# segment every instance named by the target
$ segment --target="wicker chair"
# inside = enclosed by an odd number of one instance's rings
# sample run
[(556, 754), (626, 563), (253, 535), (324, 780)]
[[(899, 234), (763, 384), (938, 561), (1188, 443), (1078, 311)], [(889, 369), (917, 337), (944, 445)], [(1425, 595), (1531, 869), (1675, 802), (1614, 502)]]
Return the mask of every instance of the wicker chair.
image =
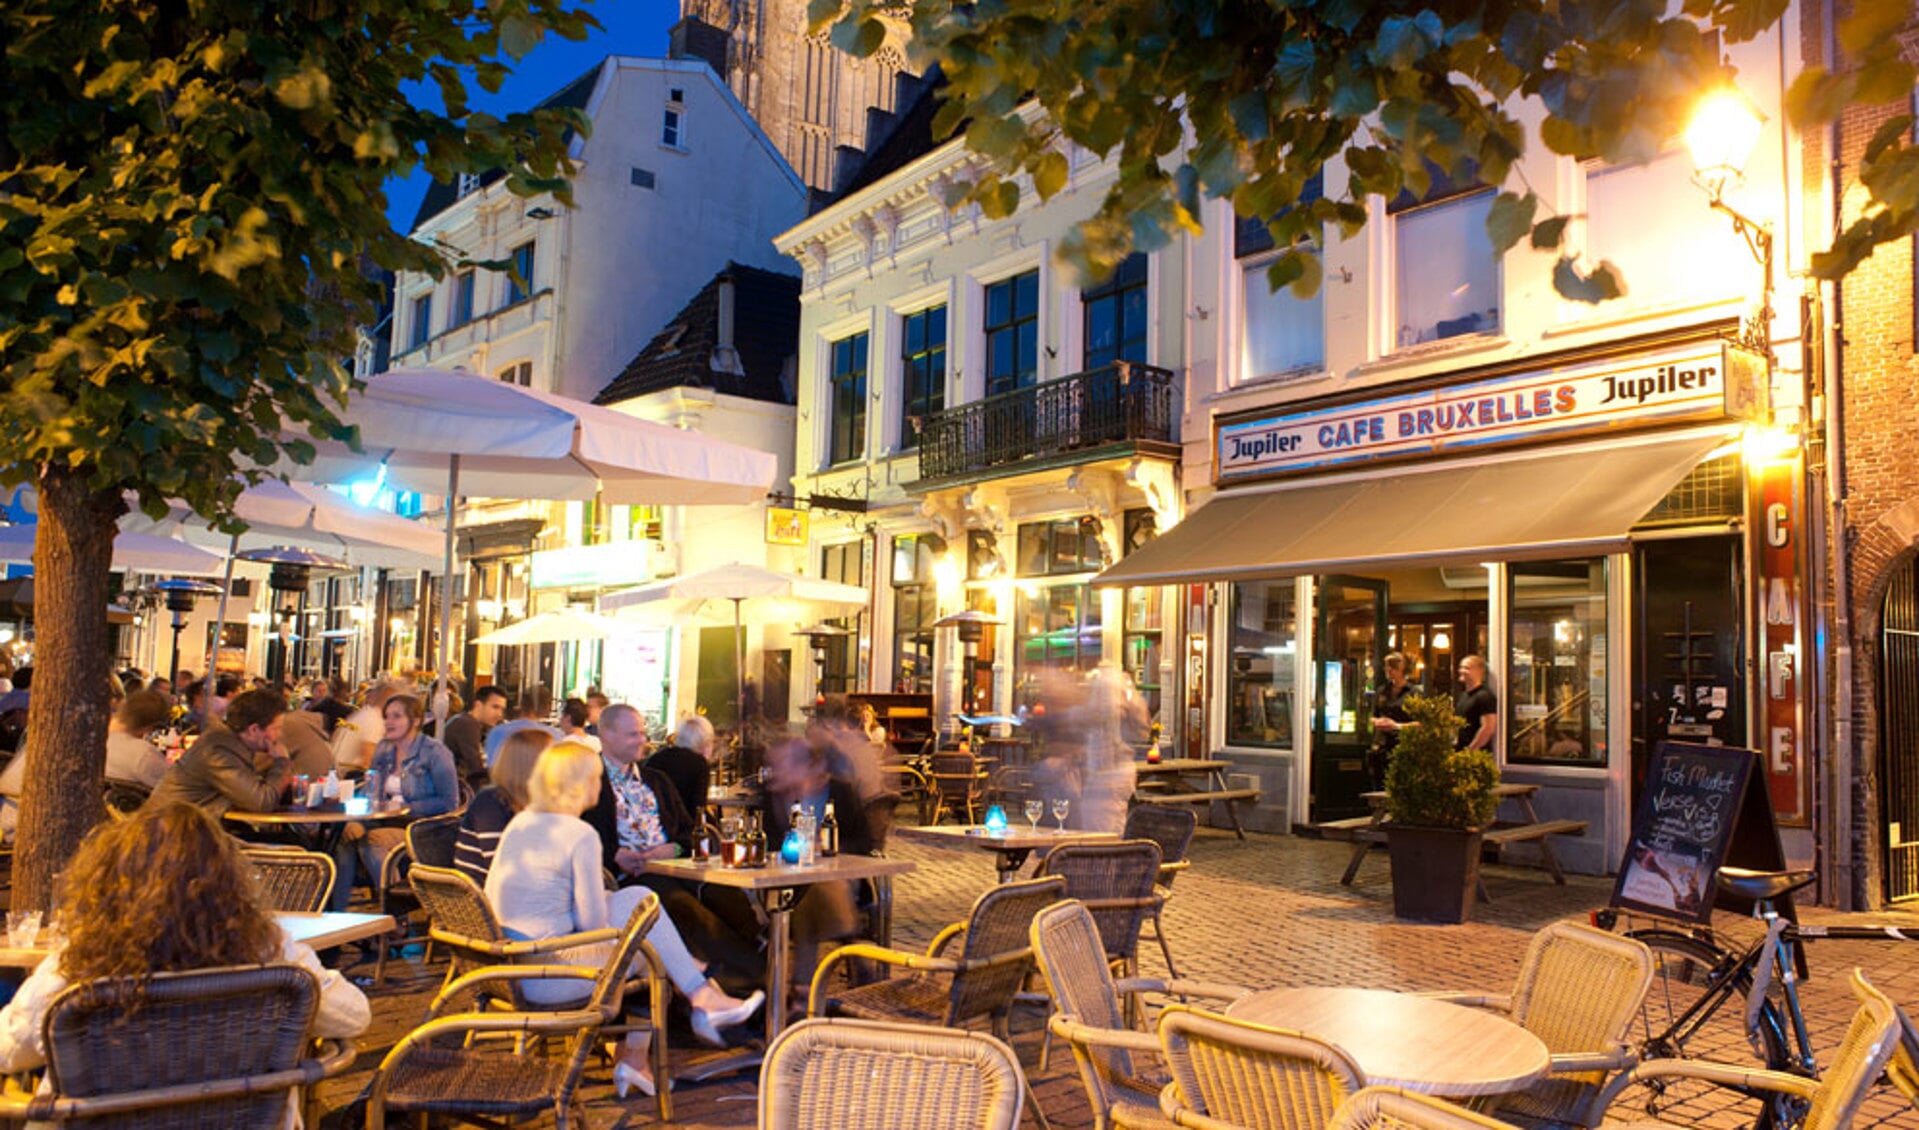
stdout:
[(1552, 1076), (1500, 1099), (1494, 1111), (1533, 1120), (1592, 1125), (1599, 1112), (1591, 1107), (1610, 1074), (1630, 1068), (1638, 1059), (1628, 1040), (1653, 978), (1653, 955), (1643, 942), (1576, 923), (1559, 921), (1537, 932), (1531, 940), (1513, 991), (1509, 996), (1438, 994), (1442, 999), (1499, 1012), (1539, 1037), (1552, 1055)]
[[(649, 895), (638, 905), (620, 930), (595, 932), (614, 935), (615, 943), (606, 964), (598, 969), (566, 965), (484, 966), (457, 979), (437, 994), (426, 1022), (397, 1043), (378, 1067), (366, 1091), (368, 1130), (384, 1130), (389, 1110), (506, 1120), (552, 1114), (558, 1130), (573, 1126), (574, 1109), (585, 1067), (602, 1035), (620, 1015), (633, 961), (645, 951), (656, 968), (657, 963), (643, 939), (660, 914), (657, 896)], [(526, 980), (555, 977), (591, 979), (591, 990), (578, 1006), (544, 1011), (502, 1011), (486, 1008), (486, 1001), (518, 996)], [(652, 1052), (661, 1121), (672, 1121), (663, 1032), (655, 1032)], [(558, 1055), (522, 1052), (528, 1039), (561, 1041)], [(664, 1016), (664, 1002), (656, 979), (653, 1015)]]
[(1887, 1074), (1892, 1083), (1905, 1095), (1915, 1108), (1919, 1110), (1919, 1028), (1905, 1012), (1895, 1006), (1894, 1013), (1900, 1027), (1900, 1040), (1899, 1045), (1887, 1067)]
[(900, 801), (910, 803), (920, 824), (932, 824), (936, 798), (931, 782), (922, 771), (911, 765), (900, 764), (883, 766), (882, 771), (888, 790), (897, 794)]
[(963, 811), (966, 823), (977, 823), (977, 811), (986, 796), (987, 777), (981, 770), (977, 760), (970, 752), (940, 751), (931, 756), (928, 776), (934, 796), (933, 816), (926, 823), (936, 824), (947, 811)]
[(1513, 1130), (1509, 1125), (1441, 1099), (1393, 1087), (1371, 1086), (1361, 1090), (1339, 1108), (1327, 1130)]
[(1192, 807), (1144, 804), (1134, 806), (1129, 810), (1122, 833), (1124, 840), (1150, 839), (1160, 846), (1161, 862), (1157, 879), (1159, 900), (1146, 922), (1152, 927), (1150, 935), (1160, 948), (1170, 977), (1179, 977), (1164, 931), (1161, 917), (1164, 905), (1177, 874), (1189, 866), (1188, 855), (1198, 824), (1198, 814)]
[(1205, 1130), (1318, 1130), (1330, 1122), (1339, 1106), (1361, 1089), (1364, 1077), (1349, 1056), (1337, 1046), (1308, 1035), (1254, 1024), (1174, 1004), (1163, 1011), (1158, 1024), (1160, 1043), (1173, 1079), (1161, 1100), (1162, 1109), (1179, 1126)]
[(320, 991), (313, 975), (301, 967), (279, 964), (154, 974), (136, 999), (133, 978), (101, 979), (70, 986), (55, 999), (43, 1023), (50, 1094), (0, 1101), (0, 1118), (132, 1128), (203, 1128), (277, 1130), (286, 1120), (290, 1093), (346, 1071), (355, 1057), (351, 1044), (331, 1040), (321, 1047), (321, 1058), (309, 1058), (310, 1030)]
[[(410, 881), (410, 869), (416, 863), (447, 869), (454, 868), (454, 853), (464, 806), (459, 811), (415, 820), (407, 825), (405, 843), (388, 853), (382, 862), (377, 893), (381, 913), (392, 915), (402, 928), (404, 937), (382, 941), (379, 945), (374, 977), (375, 985), (382, 984), (387, 956), (395, 944), (403, 945), (418, 938), (411, 929), (412, 911), (424, 908)], [(428, 936), (426, 960), (430, 962), (432, 941)]]
[(1232, 1000), (1248, 992), (1242, 988), (1150, 979), (1114, 983), (1094, 918), (1081, 902), (1068, 900), (1046, 907), (1032, 920), (1031, 935), (1035, 958), (1056, 1008), (1048, 1028), (1071, 1046), (1095, 1119), (1095, 1130), (1106, 1130), (1118, 1117), (1134, 1127), (1166, 1125), (1158, 1112), (1158, 1094), (1169, 1079), (1159, 1062), (1160, 1043), (1153, 1034), (1128, 1026), (1119, 1003), (1121, 990)]
[(253, 870), (267, 904), (273, 911), (316, 912), (325, 910), (336, 879), (335, 865), (332, 858), (324, 854), (294, 849), (273, 849), (250, 846), (242, 849), (242, 853)]
[(787, 1028), (768, 1050), (759, 1081), (759, 1130), (1014, 1130), (1020, 1121), (1025, 1080), (1013, 1051), (1001, 1041), (979, 1033), (937, 1031), (918, 1026), (859, 1021), (813, 1019)]
[(124, 819), (142, 806), (152, 791), (144, 782), (122, 779), (107, 778), (104, 785), (103, 800), (109, 817), (113, 819)]
[[(1832, 1060), (1820, 1079), (1762, 1069), (1689, 1060), (1658, 1059), (1645, 1061), (1607, 1085), (1595, 1106), (1602, 1113), (1631, 1086), (1673, 1079), (1689, 1079), (1737, 1089), (1748, 1094), (1770, 1092), (1791, 1096), (1810, 1103), (1800, 1130), (1846, 1130), (1867, 1093), (1884, 1072), (1900, 1043), (1899, 1021), (1892, 1001), (1870, 984), (1862, 972), (1853, 971), (1852, 989), (1861, 1002)], [(1634, 1110), (1631, 1119), (1634, 1130), (1654, 1130), (1675, 1124), (1647, 1118)]]
[(1157, 910), (1161, 902), (1154, 888), (1161, 861), (1159, 845), (1149, 840), (1069, 841), (1053, 849), (1041, 864), (1039, 874), (1064, 878), (1067, 897), (1077, 899), (1093, 914), (1108, 959), (1121, 967), (1128, 978), (1137, 974), (1139, 940), (1143, 923)]

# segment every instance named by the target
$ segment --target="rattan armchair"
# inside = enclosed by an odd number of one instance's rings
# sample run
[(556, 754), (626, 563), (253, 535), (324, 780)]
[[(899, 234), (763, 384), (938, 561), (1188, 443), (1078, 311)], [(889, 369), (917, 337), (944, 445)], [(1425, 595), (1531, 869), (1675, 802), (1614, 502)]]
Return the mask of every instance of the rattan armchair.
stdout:
[(1895, 1006), (1894, 1013), (1899, 1025), (1899, 1045), (1887, 1067), (1887, 1074), (1890, 1080), (1912, 1104), (1919, 1110), (1919, 1026), (1901, 1009)]
[(325, 910), (336, 879), (336, 867), (332, 858), (324, 854), (294, 849), (274, 849), (249, 846), (241, 850), (255, 876), (267, 905), (271, 910), (295, 912), (316, 912)]
[[(644, 938), (660, 913), (657, 896), (648, 895), (618, 932), (605, 964), (599, 968), (565, 965), (488, 966), (465, 974), (442, 989), (433, 1002), (427, 1021), (396, 1044), (377, 1069), (367, 1089), (368, 1130), (384, 1130), (388, 1111), (503, 1119), (535, 1117), (551, 1112), (559, 1130), (573, 1125), (574, 1109), (585, 1067), (600, 1037), (620, 1015), (633, 961), (647, 949)], [(521, 996), (520, 988), (527, 980), (549, 978), (590, 979), (591, 990), (577, 1007), (543, 1011), (500, 1011), (486, 1008), (485, 1001)], [(652, 1051), (661, 1121), (672, 1120), (663, 1033), (656, 1031)], [(656, 979), (655, 1017), (665, 1014)], [(543, 1044), (558, 1041), (558, 1055), (549, 1053)], [(529, 1041), (543, 1045), (527, 1052)]]
[(22, 1119), (37, 1123), (107, 1125), (128, 1130), (170, 1130), (192, 1127), (275, 1130), (285, 1123), (292, 1093), (347, 1070), (355, 1057), (351, 1044), (329, 1040), (314, 1058), (309, 1033), (320, 991), (313, 974), (297, 966), (276, 964), (155, 974), (149, 978), (104, 978), (70, 986), (55, 999), (44, 1021), (48, 1094), (0, 1101), (0, 1119)]
[(1040, 875), (1061, 877), (1066, 883), (1066, 897), (1081, 901), (1095, 920), (1106, 955), (1130, 977), (1137, 974), (1139, 941), (1143, 923), (1159, 908), (1160, 900), (1155, 888), (1161, 860), (1159, 845), (1149, 840), (1069, 841), (1053, 849), (1041, 864)]
[(1020, 1121), (1025, 1080), (1012, 1049), (999, 1040), (983, 1034), (868, 1021), (810, 1019), (786, 1029), (769, 1048), (761, 1070), (758, 1125), (761, 1130), (1014, 1130)]
[[(1607, 1085), (1595, 1106), (1602, 1114), (1632, 1086), (1676, 1079), (1689, 1079), (1737, 1089), (1748, 1094), (1780, 1093), (1809, 1103), (1800, 1130), (1846, 1130), (1868, 1091), (1884, 1073), (1900, 1042), (1899, 1022), (1893, 1003), (1855, 969), (1852, 979), (1853, 992), (1861, 1002), (1829, 1066), (1818, 1079), (1764, 1069), (1715, 1064), (1696, 1060), (1648, 1059)], [(1646, 1118), (1636, 1110), (1631, 1117), (1634, 1130), (1656, 1130), (1676, 1124)]]
[[(454, 812), (414, 820), (407, 825), (405, 843), (389, 852), (383, 859), (376, 893), (381, 912), (393, 916), (401, 927), (404, 938), (380, 941), (373, 982), (377, 985), (383, 983), (385, 964), (391, 947), (416, 939), (411, 929), (412, 911), (424, 907), (410, 880), (411, 869), (416, 864), (448, 869), (453, 868), (455, 847), (465, 804)], [(432, 939), (427, 937), (427, 961), (431, 960)]]
[(1190, 806), (1139, 804), (1129, 810), (1121, 836), (1125, 840), (1149, 839), (1160, 846), (1161, 858), (1157, 887), (1158, 902), (1146, 921), (1150, 928), (1150, 936), (1158, 945), (1166, 963), (1169, 977), (1179, 977), (1163, 927), (1162, 913), (1177, 874), (1191, 865), (1187, 857), (1198, 825), (1198, 813)]
[(1599, 1113), (1592, 1106), (1609, 1075), (1630, 1068), (1638, 1059), (1628, 1040), (1652, 981), (1652, 952), (1641, 941), (1570, 922), (1557, 922), (1534, 934), (1511, 995), (1436, 994), (1443, 999), (1500, 1012), (1538, 1036), (1552, 1055), (1552, 1074), (1546, 1079), (1500, 1099), (1494, 1111), (1528, 1119), (1593, 1125)]
[(1513, 1130), (1510, 1125), (1438, 1098), (1393, 1087), (1368, 1086), (1339, 1107), (1327, 1130)]
[(1049, 1035), (1057, 1034), (1071, 1046), (1098, 1130), (1105, 1130), (1118, 1119), (1136, 1127), (1165, 1125), (1157, 1106), (1160, 1091), (1169, 1080), (1161, 1062), (1159, 1041), (1155, 1035), (1129, 1026), (1119, 1003), (1121, 991), (1231, 1000), (1247, 993), (1244, 988), (1152, 979), (1137, 979), (1115, 984), (1092, 914), (1077, 900), (1066, 900), (1047, 907), (1034, 917), (1030, 933), (1036, 961), (1057, 1010), (1049, 1023)]
[(1159, 1040), (1173, 1080), (1161, 1096), (1162, 1112), (1177, 1125), (1195, 1130), (1319, 1130), (1331, 1121), (1339, 1107), (1363, 1087), (1363, 1077), (1353, 1059), (1335, 1045), (1309, 1035), (1246, 1022), (1173, 1004), (1163, 1011), (1158, 1022)]
[(978, 809), (984, 803), (988, 779), (975, 756), (970, 752), (951, 750), (937, 752), (931, 755), (928, 776), (934, 797), (933, 816), (926, 823), (937, 824), (947, 810), (963, 811), (965, 823), (976, 823)]

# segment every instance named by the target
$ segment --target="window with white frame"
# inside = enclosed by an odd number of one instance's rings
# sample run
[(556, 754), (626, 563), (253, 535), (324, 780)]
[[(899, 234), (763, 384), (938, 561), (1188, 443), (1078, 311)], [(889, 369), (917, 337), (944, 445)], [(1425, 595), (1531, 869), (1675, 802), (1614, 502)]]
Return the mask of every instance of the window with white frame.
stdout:
[(1117, 267), (1111, 277), (1099, 285), (1082, 291), (1084, 322), (1084, 369), (1092, 370), (1123, 360), (1145, 364), (1147, 360), (1148, 287), (1148, 260), (1143, 253), (1133, 253)]
[(833, 342), (830, 347), (830, 420), (828, 450), (829, 463), (836, 464), (858, 459), (864, 454), (869, 336), (863, 332)]
[(933, 415), (943, 410), (946, 378), (947, 308), (944, 304), (903, 316), (901, 322), (902, 344), (902, 393), (900, 450), (917, 448), (920, 428)]
[(984, 350), (985, 356), (985, 396), (1033, 386), (1037, 378), (1037, 344), (1039, 271), (1032, 270), (987, 286), (985, 290)]
[[(1625, 300), (1639, 307), (1695, 300), (1706, 301), (1748, 293), (1758, 280), (1741, 275), (1751, 260), (1733, 227), (1712, 217), (1706, 195), (1693, 186), (1691, 159), (1683, 150), (1673, 150), (1640, 165), (1617, 166), (1594, 160), (1582, 163), (1586, 190), (1584, 258), (1588, 269), (1603, 260), (1616, 266), (1626, 288)], [(1711, 272), (1701, 272), (1700, 264), (1714, 264)]]
[(663, 111), (661, 144), (670, 148), (681, 149), (685, 147), (685, 110), (683, 89), (672, 88)]
[(474, 307), (475, 272), (469, 269), (459, 273), (455, 278), (448, 326), (449, 330), (472, 322)]
[[(1279, 253), (1265, 221), (1255, 218), (1239, 218), (1236, 224), (1234, 246), (1242, 293), (1241, 359), (1239, 379), (1244, 380), (1289, 373), (1316, 371), (1324, 366), (1324, 286), (1307, 298), (1298, 298), (1286, 287), (1274, 292), (1267, 273)], [(1307, 204), (1323, 195), (1323, 176), (1315, 175), (1301, 191), (1300, 204)]]
[(430, 292), (413, 298), (411, 314), (409, 348), (416, 348), (424, 345), (431, 337), (431, 324), (432, 296)]
[(532, 365), (530, 361), (522, 361), (504, 368), (498, 373), (498, 379), (505, 383), (513, 384), (523, 387), (530, 387), (531, 379)]
[(1467, 178), (1453, 182), (1435, 170), (1432, 189), (1421, 199), (1406, 193), (1389, 205), (1395, 246), (1395, 346), (1400, 348), (1467, 335), (1496, 333), (1501, 327), (1500, 267), (1485, 226), (1494, 193)]
[(528, 241), (513, 248), (510, 252), (513, 268), (508, 276), (505, 305), (512, 305), (524, 300), (532, 293), (534, 285), (535, 241)]

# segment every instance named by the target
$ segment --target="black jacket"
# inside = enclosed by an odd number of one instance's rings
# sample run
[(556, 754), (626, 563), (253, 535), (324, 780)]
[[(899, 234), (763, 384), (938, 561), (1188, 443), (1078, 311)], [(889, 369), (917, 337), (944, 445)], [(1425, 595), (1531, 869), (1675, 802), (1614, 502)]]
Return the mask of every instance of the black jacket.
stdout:
[[(690, 854), (696, 822), (687, 810), (671, 780), (663, 774), (642, 765), (640, 769), (641, 780), (653, 793), (658, 804), (662, 829), (668, 840), (679, 844), (682, 855)], [(617, 803), (614, 796), (612, 779), (603, 779), (598, 801), (580, 817), (594, 828), (602, 841), (603, 865), (618, 878), (622, 874), (614, 859), (620, 846), (617, 830)]]
[[(832, 778), (829, 783), (828, 799), (834, 807), (836, 820), (840, 830), (840, 852), (849, 855), (871, 855), (874, 847), (870, 826), (854, 784), (839, 778)], [(769, 855), (778, 853), (790, 826), (790, 801), (781, 804), (769, 797), (764, 803), (764, 827)]]
[(675, 745), (667, 745), (652, 754), (642, 765), (645, 769), (659, 772), (670, 779), (689, 813), (699, 813), (704, 809), (711, 778), (711, 766), (704, 756), (694, 751)]

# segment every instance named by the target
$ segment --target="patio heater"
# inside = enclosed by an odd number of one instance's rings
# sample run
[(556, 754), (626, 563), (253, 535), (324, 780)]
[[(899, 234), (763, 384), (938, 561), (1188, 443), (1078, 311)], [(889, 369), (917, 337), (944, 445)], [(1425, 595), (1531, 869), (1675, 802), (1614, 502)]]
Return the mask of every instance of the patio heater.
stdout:
[(300, 600), (307, 590), (314, 569), (344, 569), (348, 567), (345, 561), (302, 548), (287, 546), (277, 546), (243, 551), (236, 556), (240, 559), (270, 565), (268, 588), (273, 595), (272, 608), (279, 646), (278, 664), (269, 658), (267, 674), (270, 679), (284, 678), (290, 665), (291, 647), (301, 639), (293, 629), (292, 617), (296, 614)]
[(963, 675), (963, 691), (960, 714), (974, 714), (975, 672), (977, 664), (977, 646), (982, 641), (985, 626), (1002, 626), (1007, 622), (984, 611), (969, 609), (939, 618), (932, 624), (934, 628), (955, 627), (958, 641), (964, 646)]
[(163, 598), (170, 615), (171, 637), (171, 659), (166, 675), (170, 683), (179, 675), (180, 636), (188, 616), (200, 597), (220, 594), (225, 591), (219, 586), (203, 580), (186, 578), (176, 578), (157, 582), (151, 589)]
[(827, 650), (831, 641), (852, 635), (852, 629), (846, 627), (825, 622), (820, 622), (797, 630), (795, 634), (807, 640), (813, 652), (815, 667), (816, 702), (824, 699), (824, 693), (821, 688), (826, 674)]

